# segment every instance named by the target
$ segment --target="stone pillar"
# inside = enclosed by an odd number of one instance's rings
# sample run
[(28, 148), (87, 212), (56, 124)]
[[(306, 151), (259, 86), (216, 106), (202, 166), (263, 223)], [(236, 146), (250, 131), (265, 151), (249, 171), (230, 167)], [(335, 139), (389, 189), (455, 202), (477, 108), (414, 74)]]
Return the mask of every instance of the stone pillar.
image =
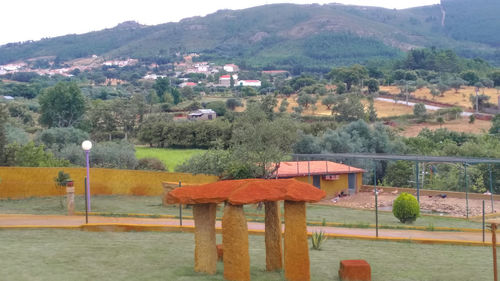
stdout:
[(166, 182), (162, 182), (163, 190), (164, 190), (162, 200), (162, 204), (163, 206), (167, 206), (168, 205), (167, 200), (167, 196), (169, 192), (173, 190), (179, 186), (180, 185), (176, 183)]
[(217, 255), (216, 244), (215, 222), (216, 218), (216, 204), (197, 204), (193, 206), (193, 213), (195, 225), (195, 271), (211, 274), (215, 274), (216, 272)]
[(72, 181), (68, 181), (66, 185), (66, 192), (67, 210), (69, 216), (75, 215), (74, 214), (74, 207), (75, 209), (74, 197), (75, 189)]
[(304, 202), (300, 202), (284, 201), (285, 212), (284, 255), (285, 278), (289, 281), (310, 281), (310, 267), (307, 230), (306, 221), (306, 207)]
[(224, 265), (224, 277), (226, 280), (237, 281), (250, 281), (250, 260), (249, 255), (248, 232), (247, 224), (242, 205), (232, 205), (227, 202), (224, 212), (222, 223), (222, 227), (224, 255), (223, 261)]
[(266, 271), (277, 271), (282, 270), (283, 265), (282, 260), (282, 234), (280, 216), (279, 202), (265, 202), (265, 234), (266, 256)]

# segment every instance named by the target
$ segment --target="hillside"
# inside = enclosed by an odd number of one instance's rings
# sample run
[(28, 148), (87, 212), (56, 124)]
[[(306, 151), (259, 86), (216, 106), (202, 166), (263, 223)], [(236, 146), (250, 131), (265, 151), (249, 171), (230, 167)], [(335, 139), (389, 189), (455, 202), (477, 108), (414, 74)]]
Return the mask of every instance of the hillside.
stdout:
[(495, 12), (500, 10), (500, 2), (495, 0), (445, 0), (442, 7), (446, 15), (443, 26), (441, 5), (434, 5), (402, 10), (340, 5), (341, 4), (313, 5), (274, 4), (239, 10), (222, 10), (204, 17), (187, 18), (177, 23), (146, 26), (131, 22), (121, 24), (114, 28), (78, 35), (69, 35), (32, 42), (14, 43), (0, 46), (0, 64), (36, 57), (53, 56), (63, 61), (95, 54), (106, 58), (117, 57), (128, 57), (169, 61), (174, 59), (176, 52), (197, 52), (202, 54), (200, 60), (235, 62), (246, 68), (282, 68), (298, 72), (305, 70), (323, 72), (335, 65), (344, 65), (382, 58), (393, 58), (401, 55), (401, 51), (419, 47), (451, 48), (461, 55), (469, 57), (480, 56), (496, 65), (500, 64), (500, 37), (495, 35), (500, 24)]

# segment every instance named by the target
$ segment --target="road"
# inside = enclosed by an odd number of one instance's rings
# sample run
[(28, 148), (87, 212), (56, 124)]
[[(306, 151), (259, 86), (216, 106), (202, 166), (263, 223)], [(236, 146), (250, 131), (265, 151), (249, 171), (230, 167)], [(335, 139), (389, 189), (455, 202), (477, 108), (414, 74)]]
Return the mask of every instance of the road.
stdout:
[[(85, 216), (43, 215), (2, 214), (0, 215), (0, 228), (37, 226), (40, 227), (59, 227), (63, 226), (72, 227), (78, 227), (85, 224)], [(379, 237), (385, 237), (407, 239), (425, 239), (446, 240), (450, 241), (454, 240), (458, 240), (470, 242), (482, 242), (482, 232), (433, 231), (404, 230), (398, 229), (379, 229)], [(179, 219), (151, 218), (120, 217), (89, 216), (89, 224), (101, 224), (105, 223), (112, 224), (133, 224), (159, 226), (179, 226)], [(323, 231), (329, 234), (341, 235), (349, 236), (347, 235), (364, 236), (362, 237), (370, 236), (374, 237), (376, 230), (372, 228), (348, 228), (336, 227), (308, 226), (308, 232)], [(264, 230), (264, 223), (248, 222), (248, 230)], [(183, 226), (193, 226), (195, 221), (183, 219)], [(486, 242), (491, 242), (491, 235), (487, 233), (486, 238)], [(221, 221), (216, 221), (216, 227), (221, 227)]]
[[(395, 100), (387, 98), (382, 98), (378, 97), (380, 98), (376, 98), (376, 100), (393, 103), (407, 105), (412, 107), (417, 103), (412, 102), (408, 102), (399, 100)], [(443, 109), (443, 107), (441, 107), (430, 105), (425, 104), (425, 108), (428, 110), (432, 110), (435, 111), (441, 109)], [(466, 117), (468, 117), (474, 113), (468, 112), (463, 112), (462, 111), (461, 116)]]

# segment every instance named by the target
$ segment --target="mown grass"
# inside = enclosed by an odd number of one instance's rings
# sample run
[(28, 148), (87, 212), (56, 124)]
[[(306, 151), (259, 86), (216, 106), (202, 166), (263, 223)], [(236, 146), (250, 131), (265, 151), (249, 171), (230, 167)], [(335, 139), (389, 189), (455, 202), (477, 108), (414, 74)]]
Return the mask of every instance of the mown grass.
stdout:
[[(135, 213), (155, 215), (178, 215), (179, 211), (178, 207), (171, 206), (163, 207), (160, 196), (149, 196), (101, 195), (99, 196), (92, 196), (91, 203), (91, 208), (93, 212), (104, 212), (119, 216), (120, 214)], [(307, 210), (307, 220), (310, 222), (342, 223), (347, 227), (357, 227), (366, 228), (371, 224), (375, 224), (375, 212), (372, 210), (361, 210), (335, 206), (329, 206), (309, 204)], [(48, 214), (65, 214), (65, 209), (61, 207), (59, 197), (44, 197), (40, 198), (32, 198), (17, 200), (12, 200), (4, 199), (0, 200), (0, 213)], [(432, 230), (437, 227), (466, 228), (472, 228), (481, 229), (481, 223), (458, 218), (455, 218), (423, 215), (412, 224), (408, 226), (422, 226)], [(391, 212), (379, 211), (379, 225), (388, 228), (400, 228), (408, 225), (400, 223)], [(264, 208), (257, 208), (257, 205), (246, 205), (245, 210), (247, 217), (256, 220), (263, 220)], [(85, 212), (84, 196), (75, 196), (75, 211)], [(183, 208), (183, 216), (192, 216), (192, 209)], [(222, 216), (222, 205), (219, 206), (218, 216)]]
[[(223, 263), (218, 263), (217, 275), (211, 276), (195, 273), (193, 269), (194, 235), (189, 233), (133, 232), (125, 233), (103, 232), (99, 233), (68, 230), (0, 230), (0, 251), (2, 255), (0, 262), (0, 275), (2, 280), (146, 280), (223, 280)], [(391, 242), (330, 239), (325, 241), (320, 251), (310, 250), (311, 280), (319, 281), (328, 280), (338, 280), (339, 261), (346, 259), (364, 259), (371, 265), (372, 280), (397, 281), (468, 280), (489, 280), (493, 279), (491, 249), (487, 247), (476, 247), (441, 245), (431, 245)], [(285, 280), (282, 272), (265, 273), (265, 245), (263, 236), (249, 236), (252, 280), (266, 281)], [(221, 238), (219, 234), (217, 238), (220, 244)]]
[(169, 171), (174, 171), (177, 165), (181, 164), (195, 154), (200, 154), (206, 150), (200, 149), (177, 149), (159, 148), (139, 147), (135, 147), (136, 153), (136, 157), (139, 159), (143, 158), (154, 157), (159, 159), (164, 162)]

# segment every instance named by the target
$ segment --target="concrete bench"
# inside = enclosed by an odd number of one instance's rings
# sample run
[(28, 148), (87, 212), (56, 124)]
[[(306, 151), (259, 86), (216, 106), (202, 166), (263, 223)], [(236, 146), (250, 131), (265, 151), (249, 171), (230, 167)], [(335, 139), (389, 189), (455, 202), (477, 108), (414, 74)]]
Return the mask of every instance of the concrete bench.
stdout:
[(371, 269), (369, 264), (364, 260), (341, 260), (340, 263), (339, 276), (340, 280), (345, 281), (371, 281)]

